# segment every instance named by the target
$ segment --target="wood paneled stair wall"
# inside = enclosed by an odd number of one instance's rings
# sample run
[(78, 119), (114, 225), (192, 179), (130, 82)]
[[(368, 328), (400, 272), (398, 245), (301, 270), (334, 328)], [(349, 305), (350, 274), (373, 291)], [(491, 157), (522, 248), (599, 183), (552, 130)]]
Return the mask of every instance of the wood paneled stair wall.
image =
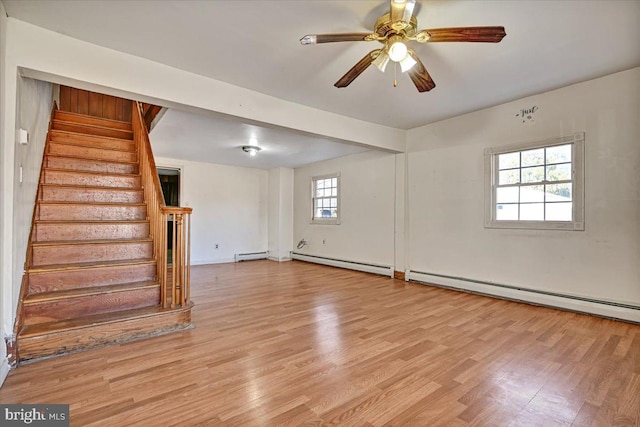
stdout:
[[(131, 121), (114, 120), (59, 110), (54, 107), (47, 139), (36, 201), (15, 330), (17, 362), (23, 362), (188, 328), (191, 324), (191, 303), (188, 298), (188, 264), (182, 282), (173, 283), (166, 252), (166, 224), (171, 214), (150, 216), (150, 212), (162, 211), (164, 201), (152, 200), (160, 206), (151, 206), (148, 196), (153, 177), (157, 173), (153, 161), (140, 162), (140, 153), (150, 153), (147, 131)], [(132, 119), (141, 121), (141, 105), (133, 102)], [(186, 289), (186, 296), (175, 293)]]

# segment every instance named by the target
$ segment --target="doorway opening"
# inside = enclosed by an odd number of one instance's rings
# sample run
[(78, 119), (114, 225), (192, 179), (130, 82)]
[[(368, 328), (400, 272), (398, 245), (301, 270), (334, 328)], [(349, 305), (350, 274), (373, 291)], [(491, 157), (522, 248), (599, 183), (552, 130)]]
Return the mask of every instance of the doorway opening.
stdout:
[[(159, 178), (166, 206), (172, 206), (176, 207), (180, 206), (180, 178), (181, 170), (176, 168), (157, 168)], [(167, 246), (169, 263), (171, 263), (172, 258), (173, 240), (173, 217), (171, 214), (167, 223)]]

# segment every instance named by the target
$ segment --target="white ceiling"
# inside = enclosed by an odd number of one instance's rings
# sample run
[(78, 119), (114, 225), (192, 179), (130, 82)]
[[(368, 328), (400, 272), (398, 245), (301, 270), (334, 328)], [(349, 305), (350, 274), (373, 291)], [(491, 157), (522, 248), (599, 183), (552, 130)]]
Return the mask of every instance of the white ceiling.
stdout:
[[(155, 156), (265, 169), (281, 167), (293, 168), (319, 161), (367, 151), (367, 148), (332, 141), (318, 137), (305, 135), (277, 128), (270, 128), (243, 123), (233, 119), (218, 118), (203, 114), (170, 109), (161, 118), (151, 132), (151, 139)], [(245, 145), (258, 145), (262, 150), (253, 158), (240, 148)]]
[[(406, 129), (619, 71), (640, 66), (640, 1), (570, 1), (521, 0), (517, 1), (419, 1), (416, 14), (420, 28), (497, 25), (505, 26), (507, 35), (501, 43), (451, 43), (413, 44), (437, 85), (433, 91), (419, 94), (407, 76), (398, 76), (399, 88), (393, 88), (393, 66), (384, 75), (371, 66), (347, 88), (337, 89), (332, 85), (366, 53), (379, 46), (377, 42), (335, 43), (311, 46), (300, 46), (299, 38), (310, 33), (370, 31), (376, 19), (388, 10), (388, 1), (301, 1), (263, 0), (245, 1), (122, 1), (2, 0), (10, 16), (80, 39), (149, 59), (293, 102), (371, 122)], [(236, 134), (247, 134), (254, 128), (239, 125)], [(288, 137), (271, 133), (267, 132), (272, 141)], [(230, 136), (219, 143), (220, 150), (232, 140)], [(194, 156), (202, 147), (193, 147)], [(235, 133), (228, 126), (224, 133)], [(203, 122), (194, 116), (193, 122)]]

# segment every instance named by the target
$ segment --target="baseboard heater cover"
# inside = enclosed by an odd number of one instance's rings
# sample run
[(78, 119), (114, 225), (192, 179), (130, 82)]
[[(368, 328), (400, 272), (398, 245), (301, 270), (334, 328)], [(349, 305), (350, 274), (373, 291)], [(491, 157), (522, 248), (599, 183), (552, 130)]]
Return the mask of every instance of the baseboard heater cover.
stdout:
[(461, 290), (483, 295), (493, 296), (505, 299), (566, 310), (636, 323), (640, 323), (640, 306), (631, 304), (599, 300), (591, 298), (531, 289), (498, 283), (453, 276), (409, 270), (406, 275), (407, 280), (424, 284), (457, 290)]
[(304, 254), (295, 252), (291, 252), (291, 259), (326, 265), (335, 267), (348, 269), (388, 276), (393, 278), (394, 274), (394, 268), (390, 266), (343, 260), (332, 258)]
[(267, 259), (267, 252), (265, 251), (263, 252), (257, 252), (245, 253), (235, 254), (235, 262), (238, 262), (256, 260)]

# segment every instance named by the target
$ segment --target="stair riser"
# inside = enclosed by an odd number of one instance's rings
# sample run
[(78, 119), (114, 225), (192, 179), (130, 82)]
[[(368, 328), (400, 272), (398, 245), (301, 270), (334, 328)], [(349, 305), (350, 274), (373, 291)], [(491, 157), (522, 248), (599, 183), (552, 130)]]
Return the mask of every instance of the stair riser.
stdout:
[(42, 186), (42, 201), (49, 201), (87, 202), (88, 203), (96, 202), (101, 203), (142, 203), (144, 200), (142, 190), (117, 190), (99, 189), (56, 187)]
[(104, 127), (125, 130), (131, 131), (132, 127), (130, 123), (104, 119), (96, 117), (75, 114), (59, 110), (58, 109), (55, 113), (55, 119), (66, 121), (99, 126)]
[(132, 132), (130, 131), (108, 128), (95, 127), (79, 123), (69, 122), (54, 120), (53, 130), (57, 130), (66, 131), (106, 137), (128, 139), (132, 139)]
[(53, 131), (51, 134), (51, 141), (58, 143), (72, 145), (116, 150), (131, 151), (135, 151), (135, 146), (133, 141), (127, 140), (104, 138), (99, 138), (88, 136), (71, 134)]
[(147, 259), (152, 257), (152, 242), (128, 242), (126, 243), (116, 243), (57, 245), (35, 246), (32, 249), (32, 262), (33, 266), (57, 264), (110, 261), (127, 260)]
[(66, 331), (39, 336), (18, 339), (18, 353), (21, 362), (51, 356), (77, 351), (86, 350), (107, 344), (123, 342), (159, 334), (188, 328), (191, 323), (191, 313), (189, 308), (185, 310), (165, 312), (158, 315), (149, 317), (128, 319), (117, 322), (89, 326), (85, 328)]
[(44, 175), (44, 184), (50, 184), (73, 185), (81, 186), (104, 187), (133, 188), (141, 188), (141, 181), (139, 176), (111, 175), (104, 175), (70, 171), (59, 171), (45, 170)]
[(136, 164), (102, 162), (94, 160), (87, 160), (83, 159), (48, 156), (46, 164), (46, 168), (82, 171), (121, 174), (138, 174), (138, 168)]
[(146, 219), (146, 207), (142, 206), (111, 206), (107, 205), (103, 206), (95, 205), (80, 205), (50, 204), (40, 203), (39, 206), (37, 219), (42, 220), (83, 220), (87, 221), (98, 220), (142, 220)]
[(139, 265), (115, 266), (109, 266), (87, 269), (73, 269), (61, 271), (53, 271), (29, 274), (29, 293), (37, 293), (57, 291), (65, 291), (80, 288), (86, 288), (100, 286), (133, 282), (150, 281), (154, 280), (156, 275), (156, 264), (137, 264)]
[(120, 239), (143, 239), (149, 237), (149, 223), (119, 224), (111, 224), (107, 223), (99, 224), (69, 223), (58, 224), (42, 223), (37, 223), (34, 230), (34, 237), (36, 242), (40, 242), (68, 240), (97, 240)]
[(41, 323), (75, 318), (124, 310), (155, 306), (159, 305), (160, 293), (159, 285), (153, 287), (88, 296), (63, 299), (24, 305), (25, 319), (25, 326)]
[(104, 160), (108, 161), (135, 162), (137, 161), (137, 156), (135, 152), (119, 151), (71, 145), (52, 143), (49, 144), (49, 149), (48, 153), (51, 155), (56, 155), (74, 157), (86, 159)]

